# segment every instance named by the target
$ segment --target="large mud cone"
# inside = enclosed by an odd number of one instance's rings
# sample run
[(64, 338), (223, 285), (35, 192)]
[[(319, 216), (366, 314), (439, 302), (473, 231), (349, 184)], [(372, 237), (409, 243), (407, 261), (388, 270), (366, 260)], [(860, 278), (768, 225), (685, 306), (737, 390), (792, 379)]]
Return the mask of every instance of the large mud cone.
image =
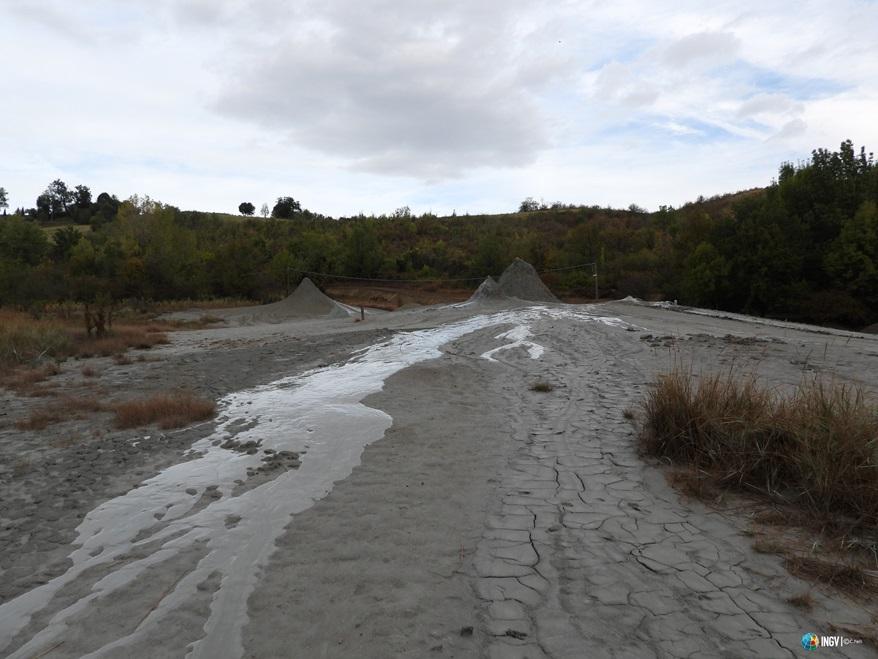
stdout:
[(339, 304), (324, 294), (309, 278), (305, 277), (293, 293), (277, 304), (277, 308), (272, 310), (273, 312), (294, 317), (343, 317), (350, 314)]
[(507, 296), (529, 301), (552, 302), (558, 302), (558, 300), (542, 281), (533, 266), (517, 257), (509, 267), (502, 274), (499, 281), (499, 289), (501, 294)]
[(505, 297), (501, 291), (498, 283), (489, 275), (479, 286), (477, 289), (469, 299), (468, 302), (480, 302), (501, 299)]

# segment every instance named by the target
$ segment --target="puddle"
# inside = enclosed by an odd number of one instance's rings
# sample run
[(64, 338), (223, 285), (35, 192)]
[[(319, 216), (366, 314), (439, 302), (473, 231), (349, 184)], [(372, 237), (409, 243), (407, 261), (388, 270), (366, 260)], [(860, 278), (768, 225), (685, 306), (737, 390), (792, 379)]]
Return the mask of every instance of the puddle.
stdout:
[[(1, 651), (35, 614), (49, 606), (56, 593), (86, 571), (105, 565), (106, 575), (94, 584), (89, 594), (54, 615), (48, 625), (10, 657), (32, 657), (52, 646), (65, 633), (67, 620), (86, 610), (90, 603), (121, 588), (148, 569), (174, 557), (201, 541), (208, 551), (131, 632), (90, 654), (95, 657), (143, 642), (160, 627), (162, 619), (196, 596), (198, 586), (213, 574), (221, 575), (221, 584), (214, 595), (202, 638), (189, 646), (188, 657), (235, 657), (243, 655), (241, 632), (247, 621), (247, 602), (279, 536), (295, 514), (308, 508), (332, 489), (333, 483), (347, 477), (359, 462), (364, 446), (381, 438), (393, 421), (390, 416), (359, 401), (382, 388), (388, 376), (416, 363), (441, 356), (440, 346), (477, 330), (498, 325), (515, 326), (497, 337), (511, 342), (483, 354), (487, 360), (500, 351), (522, 346), (533, 359), (543, 355), (544, 347), (530, 341), (532, 323), (544, 318), (568, 319), (626, 327), (622, 320), (594, 315), (591, 308), (535, 307), (474, 317), (433, 329), (398, 333), (388, 340), (358, 352), (348, 363), (321, 368), (227, 396), (220, 401), (221, 419), (215, 433), (191, 446), (196, 458), (169, 468), (124, 495), (108, 501), (89, 513), (78, 528), (70, 568), (63, 575), (0, 606), (0, 647)], [(261, 465), (267, 450), (303, 453), (301, 468), (277, 473), (274, 478), (235, 495), (236, 486)], [(257, 442), (259, 450), (251, 455), (221, 446), (232, 436), (236, 443)], [(159, 548), (142, 558), (109, 565), (145, 545)], [(207, 491), (211, 496), (206, 506), (201, 496)]]

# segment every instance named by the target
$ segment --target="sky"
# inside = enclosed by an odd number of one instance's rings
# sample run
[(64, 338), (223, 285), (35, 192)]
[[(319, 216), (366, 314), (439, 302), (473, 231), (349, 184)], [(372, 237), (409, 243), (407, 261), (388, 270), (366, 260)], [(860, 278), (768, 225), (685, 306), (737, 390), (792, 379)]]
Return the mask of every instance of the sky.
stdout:
[(387, 213), (406, 205), (416, 213), (508, 212), (526, 197), (567, 203), (651, 209), (770, 183), (782, 161), (804, 161), (815, 147), (837, 148), (844, 138), (878, 151), (878, 61), (874, 45), (878, 0), (723, 1), (589, 0), (125, 0), (0, 0), (0, 185), (9, 191), (10, 207), (33, 206), (37, 195), (55, 178), (125, 197), (138, 193), (186, 209), (233, 212), (243, 200), (257, 205), (290, 195), (312, 210), (334, 216)]

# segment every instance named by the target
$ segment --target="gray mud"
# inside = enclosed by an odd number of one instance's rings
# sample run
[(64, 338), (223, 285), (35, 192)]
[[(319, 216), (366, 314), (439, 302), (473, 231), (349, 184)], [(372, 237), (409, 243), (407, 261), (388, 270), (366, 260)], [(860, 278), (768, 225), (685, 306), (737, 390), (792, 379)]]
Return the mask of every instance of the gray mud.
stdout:
[[(700, 372), (750, 372), (783, 389), (817, 373), (878, 390), (878, 339), (613, 303), (583, 308), (551, 304), (522, 324), (503, 324), (473, 332), (443, 347), (443, 356), (399, 371), (365, 402), (393, 417), (384, 438), (366, 446), (359, 465), (311, 507), (295, 514), (283, 530), (249, 600), (243, 637), (247, 657), (641, 657), (798, 656), (803, 632), (831, 633), (832, 625), (866, 634), (878, 612), (870, 601), (856, 601), (789, 576), (778, 557), (753, 552), (744, 517), (681, 498), (666, 485), (661, 469), (638, 458), (634, 425), (626, 417), (658, 373), (680, 362)], [(133, 487), (165, 465), (186, 459), (185, 449), (212, 430), (212, 423), (175, 433), (111, 430), (106, 416), (72, 421), (40, 431), (18, 431), (11, 424), (44, 401), (5, 394), (0, 436), (0, 602), (31, 589), (63, 568), (76, 524), (93, 506)], [(66, 364), (57, 382), (68, 392), (93, 392), (116, 400), (184, 386), (212, 398), (346, 359), (396, 331), (434, 327), (466, 317), (475, 310), (460, 306), (426, 308), (354, 322), (348, 319), (229, 327), (173, 335), (174, 345), (151, 353), (160, 360), (117, 367), (108, 360), (88, 360), (101, 374), (91, 385), (77, 373), (84, 362)], [(46, 646), (46, 658), (78, 657), (133, 629), (204, 552), (197, 543), (169, 563), (159, 563), (120, 590), (76, 613), (59, 644)], [(187, 604), (169, 612), (158, 634), (107, 654), (128, 657), (182, 656), (203, 631), (211, 596), (220, 586), (207, 577)], [(84, 578), (64, 588), (3, 653), (34, 637), (54, 612), (89, 593)], [(310, 454), (266, 455), (252, 475), (261, 482), (280, 474), (300, 475)], [(809, 613), (793, 608), (787, 598), (810, 591), (816, 603)], [(835, 656), (877, 656), (870, 645), (835, 650)], [(143, 545), (123, 563), (157, 551), (158, 545)], [(247, 521), (230, 513), (223, 522), (230, 530)], [(548, 394), (530, 390), (536, 380), (554, 385)], [(263, 447), (240, 443), (235, 450), (245, 456)], [(208, 486), (195, 506), (207, 505), (212, 492)]]

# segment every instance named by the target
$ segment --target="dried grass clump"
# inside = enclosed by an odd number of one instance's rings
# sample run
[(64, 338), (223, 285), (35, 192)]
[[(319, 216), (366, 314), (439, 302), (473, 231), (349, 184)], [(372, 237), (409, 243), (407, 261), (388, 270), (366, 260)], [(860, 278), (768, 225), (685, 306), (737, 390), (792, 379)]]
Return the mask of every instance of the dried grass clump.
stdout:
[(51, 425), (74, 419), (83, 419), (85, 413), (91, 414), (105, 410), (106, 406), (96, 398), (70, 396), (57, 399), (52, 404), (36, 410), (27, 418), (16, 423), (16, 428), (23, 430), (41, 430)]
[(44, 358), (61, 358), (68, 354), (72, 346), (72, 341), (69, 331), (60, 323), (42, 320), (35, 320), (22, 313), (4, 311), (0, 311), (0, 373), (23, 364), (35, 363)]
[(873, 591), (876, 585), (872, 577), (864, 570), (858, 566), (841, 564), (808, 556), (794, 556), (786, 558), (784, 564), (788, 571), (795, 576), (825, 584), (854, 596), (859, 596), (866, 592)]
[(550, 392), (554, 390), (554, 386), (550, 383), (543, 381), (538, 381), (531, 385), (530, 390), (537, 392), (546, 393)]
[(61, 372), (60, 368), (54, 361), (34, 367), (27, 367), (23, 366), (4, 373), (0, 374), (0, 385), (22, 396), (38, 397), (55, 395), (56, 389), (52, 383), (46, 384), (47, 380)]
[(843, 515), (853, 527), (878, 527), (878, 414), (862, 390), (848, 385), (812, 380), (801, 384), (792, 395), (784, 397), (751, 379), (735, 379), (731, 374), (707, 376), (698, 379), (678, 368), (660, 379), (643, 404), (644, 424), (640, 440), (644, 451), (679, 465), (688, 465), (711, 475), (717, 485), (762, 493), (786, 502), (795, 502), (813, 513)]
[(128, 348), (148, 349), (158, 345), (168, 344), (170, 341), (160, 326), (123, 326), (112, 329), (108, 335), (98, 338), (80, 336), (76, 348), (76, 356), (83, 357), (101, 356), (106, 357), (124, 353)]
[(200, 398), (188, 391), (172, 394), (160, 394), (148, 398), (120, 403), (115, 406), (115, 423), (118, 428), (130, 428), (155, 424), (164, 429), (183, 427), (197, 421), (207, 420), (215, 414), (216, 407), (214, 402)]

